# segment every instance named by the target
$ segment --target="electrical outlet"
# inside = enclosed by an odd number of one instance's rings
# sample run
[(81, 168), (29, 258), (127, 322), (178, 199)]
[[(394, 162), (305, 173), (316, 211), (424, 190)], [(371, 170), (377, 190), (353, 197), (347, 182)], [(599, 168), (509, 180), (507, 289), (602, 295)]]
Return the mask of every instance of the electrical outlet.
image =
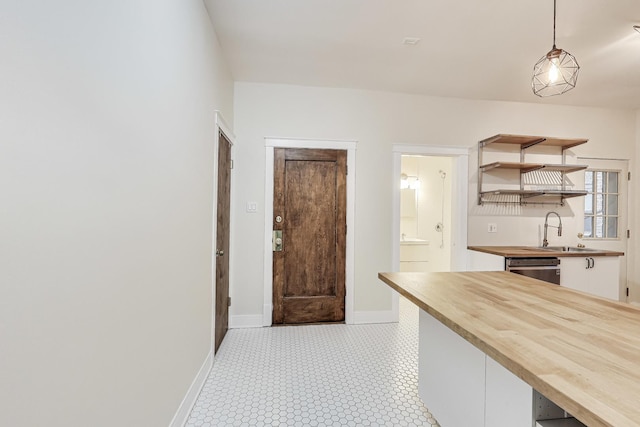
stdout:
[(491, 233), (497, 233), (498, 229), (497, 224), (495, 223), (488, 223), (488, 232)]

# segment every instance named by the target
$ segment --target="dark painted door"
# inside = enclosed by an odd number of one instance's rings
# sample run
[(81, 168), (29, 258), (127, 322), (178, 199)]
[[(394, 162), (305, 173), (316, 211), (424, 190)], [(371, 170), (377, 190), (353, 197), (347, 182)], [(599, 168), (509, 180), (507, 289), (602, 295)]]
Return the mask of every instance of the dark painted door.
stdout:
[(215, 344), (214, 351), (217, 351), (228, 329), (229, 283), (229, 234), (230, 212), (230, 189), (231, 167), (231, 144), (225, 135), (220, 131), (219, 136), (218, 163), (217, 215), (216, 244), (216, 280), (215, 327)]
[(288, 324), (344, 321), (345, 305), (346, 223), (346, 166), (347, 152), (343, 150), (333, 150), (278, 148), (274, 150), (274, 210), (273, 229), (282, 231), (282, 250), (273, 252), (273, 324)]

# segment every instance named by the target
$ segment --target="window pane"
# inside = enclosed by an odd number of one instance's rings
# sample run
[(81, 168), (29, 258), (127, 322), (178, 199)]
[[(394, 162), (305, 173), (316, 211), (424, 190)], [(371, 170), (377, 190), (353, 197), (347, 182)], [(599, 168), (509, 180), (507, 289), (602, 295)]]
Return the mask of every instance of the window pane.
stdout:
[(585, 214), (593, 214), (593, 196), (592, 194), (589, 194), (585, 195)]
[(591, 171), (586, 171), (585, 174), (585, 191), (592, 193), (593, 191), (593, 172)]
[(596, 217), (595, 218), (595, 224), (594, 237), (599, 238), (604, 238), (604, 217), (600, 216)]
[(585, 216), (584, 221), (584, 231), (583, 233), (584, 237), (593, 237), (593, 222), (594, 218), (591, 216)]
[(606, 237), (611, 238), (617, 238), (618, 236), (617, 230), (618, 228), (618, 218), (616, 217), (608, 217), (607, 222), (607, 228), (606, 233), (607, 233)]
[(596, 206), (595, 206), (597, 215), (598, 214), (604, 214), (604, 198), (603, 194), (596, 194)]
[(618, 172), (610, 172), (608, 173), (607, 182), (607, 191), (610, 193), (618, 193)]
[(596, 171), (595, 174), (596, 181), (595, 184), (595, 188), (597, 193), (601, 193), (604, 191), (603, 184), (603, 179), (605, 172), (600, 171)]
[(611, 195), (607, 195), (606, 199), (607, 209), (607, 215), (618, 215), (618, 197), (617, 195), (609, 194)]
[(585, 172), (585, 190), (587, 193), (584, 200), (584, 229), (583, 233), (584, 237), (595, 239), (612, 238), (618, 238), (619, 232), (618, 228), (620, 211), (619, 206), (620, 199), (619, 192), (620, 183), (619, 185), (620, 173), (600, 170), (590, 170)]

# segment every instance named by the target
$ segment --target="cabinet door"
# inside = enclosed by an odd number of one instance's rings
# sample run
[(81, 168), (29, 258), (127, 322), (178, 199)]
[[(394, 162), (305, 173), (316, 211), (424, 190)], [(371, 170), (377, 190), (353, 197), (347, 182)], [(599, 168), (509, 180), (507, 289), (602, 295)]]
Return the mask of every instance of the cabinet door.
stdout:
[(429, 244), (404, 244), (400, 243), (400, 262), (421, 262), (428, 261), (429, 257)]
[(419, 321), (419, 396), (442, 426), (453, 427), (469, 427), (484, 426), (485, 398), (485, 354), (423, 310), (419, 310)]
[(486, 253), (472, 250), (468, 250), (468, 266), (467, 271), (505, 271), (505, 258), (501, 256)]
[(619, 257), (593, 257), (593, 267), (587, 270), (589, 274), (589, 278), (590, 292), (595, 295), (615, 300), (625, 300), (620, 298), (619, 271)]
[(565, 257), (561, 258), (561, 286), (589, 293), (598, 296), (620, 301), (619, 268), (619, 261), (618, 257), (601, 257)]
[(564, 257), (560, 259), (561, 276), (560, 285), (575, 290), (591, 293), (589, 288), (587, 270), (588, 264), (586, 259), (581, 257)]
[(531, 426), (533, 418), (533, 388), (487, 355), (486, 360), (486, 375), (485, 426), (493, 427)]

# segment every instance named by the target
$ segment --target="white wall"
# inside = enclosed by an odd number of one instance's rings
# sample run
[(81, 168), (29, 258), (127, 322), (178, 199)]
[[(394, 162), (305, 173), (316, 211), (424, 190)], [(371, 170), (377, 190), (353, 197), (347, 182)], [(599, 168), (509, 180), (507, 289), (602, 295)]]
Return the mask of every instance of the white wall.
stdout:
[(209, 351), (211, 338), (211, 240), (213, 199), (214, 109), (221, 109), (229, 122), (233, 121), (233, 85), (204, 6), (200, 0), (129, 0), (125, 2), (41, 1), (6, 0), (0, 3), (0, 196), (0, 426), (167, 426)]
[[(264, 137), (278, 137), (357, 140), (356, 217), (355, 244), (355, 310), (387, 310), (391, 304), (390, 291), (377, 280), (377, 273), (391, 269), (391, 192), (398, 179), (392, 176), (392, 144), (422, 144), (473, 147), (479, 140), (498, 133), (507, 133), (590, 138), (590, 142), (580, 149), (579, 154), (589, 156), (635, 158), (636, 116), (634, 112), (533, 104), (451, 99), (392, 93), (236, 82), (235, 88), (235, 128), (238, 139), (236, 155), (236, 185), (242, 191), (234, 210), (235, 225), (233, 231), (235, 238), (233, 256), (243, 261), (233, 267), (234, 282), (232, 314), (262, 314), (262, 268), (263, 216), (244, 213), (245, 201), (264, 202)], [(475, 210), (469, 213), (469, 244), (493, 244), (533, 237), (542, 213), (538, 212), (517, 216), (502, 216)], [(489, 220), (498, 224), (499, 232), (487, 239), (486, 224)], [(470, 189), (471, 196), (475, 201), (475, 188), (472, 182)]]

